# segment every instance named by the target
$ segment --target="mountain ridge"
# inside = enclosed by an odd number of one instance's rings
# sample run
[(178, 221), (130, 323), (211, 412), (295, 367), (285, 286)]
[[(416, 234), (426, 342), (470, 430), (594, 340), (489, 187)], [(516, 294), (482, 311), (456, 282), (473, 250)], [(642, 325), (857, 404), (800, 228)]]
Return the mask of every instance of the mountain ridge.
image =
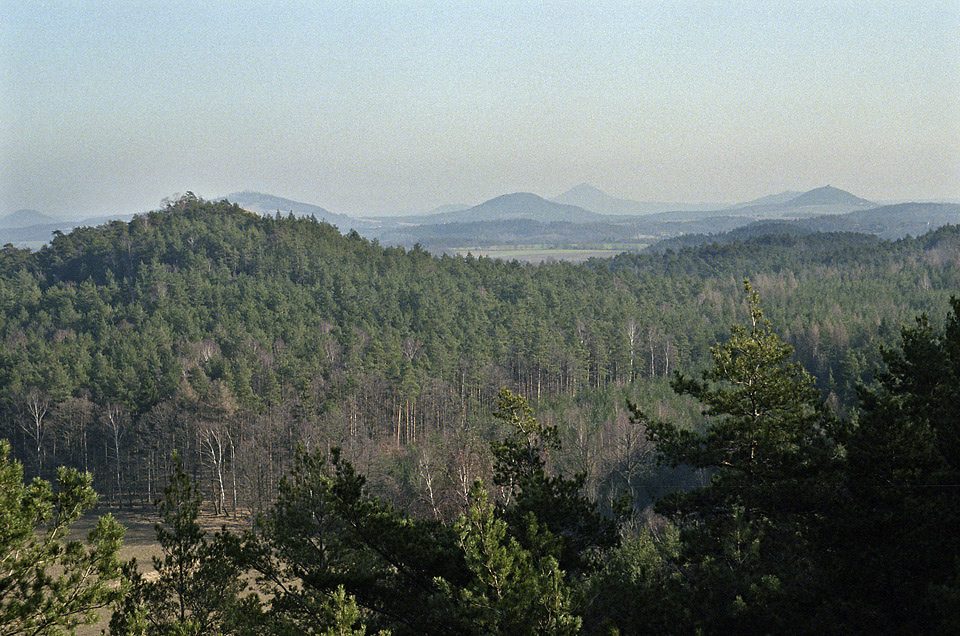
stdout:
[(34, 209), (21, 209), (13, 212), (0, 218), (0, 228), (5, 229), (21, 229), (34, 226), (59, 224), (65, 221), (42, 213)]
[(788, 190), (780, 193), (763, 196), (749, 201), (738, 203), (729, 207), (732, 210), (759, 206), (778, 205), (782, 205), (787, 203), (791, 200), (804, 193), (801, 192)]
[(851, 193), (834, 187), (830, 185), (822, 186), (802, 193), (786, 202), (786, 205), (790, 207), (799, 207), (829, 205), (846, 205), (863, 207), (877, 205), (872, 202), (856, 196)]

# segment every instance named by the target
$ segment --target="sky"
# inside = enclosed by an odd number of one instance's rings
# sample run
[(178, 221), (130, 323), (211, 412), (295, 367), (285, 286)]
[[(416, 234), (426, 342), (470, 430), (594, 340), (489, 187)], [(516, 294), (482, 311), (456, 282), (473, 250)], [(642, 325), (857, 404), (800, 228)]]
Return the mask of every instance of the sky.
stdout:
[(188, 190), (208, 199), (247, 189), (290, 198), (356, 216), (430, 210), (445, 203), (476, 204), (505, 193), (525, 191), (551, 198), (585, 181), (615, 196), (641, 201), (738, 202), (788, 190), (802, 191), (829, 184), (873, 201), (960, 200), (960, 0), (784, 1), (466, 2), (239, 2), (0, 0), (0, 215), (27, 208), (64, 218), (142, 212), (159, 207), (162, 199)]

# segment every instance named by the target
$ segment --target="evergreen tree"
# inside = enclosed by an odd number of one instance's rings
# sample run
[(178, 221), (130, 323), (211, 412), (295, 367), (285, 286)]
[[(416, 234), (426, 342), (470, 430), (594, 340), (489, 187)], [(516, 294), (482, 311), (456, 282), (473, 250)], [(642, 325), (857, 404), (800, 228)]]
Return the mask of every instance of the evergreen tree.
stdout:
[(291, 474), (282, 480), (278, 500), (270, 513), (259, 518), (256, 533), (246, 537), (244, 553), (248, 564), (271, 599), (265, 617), (279, 634), (321, 633), (331, 628), (330, 609), (341, 589), (361, 609), (359, 617), (372, 629), (389, 630), (396, 636), (408, 634), (468, 634), (468, 624), (460, 620), (438, 586), (440, 578), (458, 585), (470, 574), (458, 552), (454, 531), (437, 522), (415, 520), (383, 501), (368, 495), (365, 478), (340, 457), (338, 448), (331, 451), (329, 459), (322, 450), (309, 453), (300, 448)]
[(558, 636), (578, 634), (581, 620), (572, 613), (572, 593), (554, 557), (548, 555), (538, 558), (523, 548), (507, 531), (506, 523), (496, 517), (481, 483), (476, 482), (471, 491), (469, 508), (456, 525), (464, 556), (473, 576), (468, 583), (456, 590), (441, 580), (446, 593), (454, 598), (459, 607), (459, 612), (469, 625), (471, 634), (515, 636), (530, 635)]
[(537, 421), (530, 406), (524, 398), (504, 388), (497, 395), (495, 416), (509, 425), (508, 433), (502, 440), (491, 442), (494, 459), (494, 483), (506, 489), (508, 497), (500, 513), (508, 524), (511, 534), (538, 556), (552, 555), (564, 571), (577, 575), (596, 566), (595, 556), (602, 550), (611, 548), (617, 544), (616, 523), (598, 511), (595, 503), (581, 493), (587, 474), (581, 473), (571, 478), (548, 474), (546, 461), (550, 450), (560, 451), (556, 426), (544, 425)]
[(655, 507), (680, 527), (681, 548), (679, 558), (687, 583), (683, 591), (694, 610), (693, 627), (709, 633), (774, 633), (797, 632), (817, 584), (814, 535), (820, 526), (822, 508), (836, 484), (836, 461), (841, 452), (834, 439), (837, 423), (824, 407), (812, 378), (799, 364), (790, 362), (791, 348), (780, 340), (761, 310), (757, 293), (745, 282), (751, 321), (747, 327), (735, 325), (728, 340), (712, 348), (713, 364), (698, 381), (678, 374), (672, 383), (677, 392), (695, 397), (704, 405), (705, 427), (702, 432), (680, 428), (676, 424), (651, 420), (634, 406), (635, 419), (646, 424), (648, 436), (656, 444), (660, 462), (673, 466), (688, 465), (704, 471), (710, 481), (703, 487), (666, 496)]
[(676, 568), (679, 546), (677, 532), (673, 527), (654, 532), (648, 525), (634, 531), (627, 531), (621, 545), (605, 554), (602, 568), (589, 578), (584, 594), (588, 601), (583, 616), (585, 634), (609, 635), (690, 633), (690, 609), (680, 591), (682, 582)]
[(90, 485), (92, 479), (89, 474), (66, 468), (59, 468), (56, 491), (48, 481), (37, 479), (24, 485), (22, 464), (9, 460), (10, 445), (4, 440), (0, 440), (0, 636), (58, 636), (75, 634), (78, 626), (93, 624), (99, 619), (98, 611), (116, 601), (122, 593), (120, 563), (117, 557), (124, 531), (109, 515), (101, 518), (89, 534), (87, 547), (80, 540), (66, 540), (73, 523), (96, 503), (97, 497)]
[[(347, 595), (342, 584), (332, 594), (328, 602), (324, 604), (322, 612), (326, 627), (319, 636), (367, 636), (366, 627), (360, 621), (360, 611), (354, 598)], [(386, 630), (378, 631), (378, 636), (390, 636), (390, 632)]]
[(876, 634), (930, 633), (960, 633), (960, 413), (960, 299), (955, 298), (943, 332), (938, 332), (924, 315), (920, 317), (914, 327), (903, 329), (901, 347), (882, 351), (886, 368), (877, 374), (876, 384), (860, 389), (862, 415), (844, 438), (848, 452), (845, 495), (831, 515), (833, 531), (824, 549), (829, 552), (830, 592), (826, 599), (824, 623), (849, 626), (843, 634), (867, 631)]

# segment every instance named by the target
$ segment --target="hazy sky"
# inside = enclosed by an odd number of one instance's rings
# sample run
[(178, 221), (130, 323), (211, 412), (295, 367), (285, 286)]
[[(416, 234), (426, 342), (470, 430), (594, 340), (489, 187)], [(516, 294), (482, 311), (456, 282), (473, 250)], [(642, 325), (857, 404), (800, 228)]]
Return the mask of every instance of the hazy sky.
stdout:
[(785, 190), (804, 190), (830, 184), (872, 200), (960, 199), (960, 0), (653, 2), (276, 2), (76, 1), (0, 0), (0, 215), (25, 207), (67, 217), (150, 210), (166, 196), (190, 190), (209, 199), (239, 190), (256, 190), (324, 206), (331, 211), (355, 215), (429, 209), (444, 203), (478, 203), (500, 194), (527, 190), (550, 198), (584, 181), (620, 197), (646, 201), (742, 201)]

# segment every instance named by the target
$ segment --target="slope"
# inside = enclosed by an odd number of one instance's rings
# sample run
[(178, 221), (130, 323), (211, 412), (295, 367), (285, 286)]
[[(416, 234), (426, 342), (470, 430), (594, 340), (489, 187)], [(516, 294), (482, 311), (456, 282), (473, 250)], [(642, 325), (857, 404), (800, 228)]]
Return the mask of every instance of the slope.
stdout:
[(551, 200), (557, 203), (576, 206), (600, 214), (616, 216), (641, 216), (675, 210), (707, 210), (715, 207), (708, 204), (692, 204), (676, 202), (638, 201), (614, 197), (593, 186), (584, 183), (576, 186)]
[(530, 193), (514, 193), (500, 196), (468, 209), (426, 216), (403, 218), (405, 222), (426, 225), (449, 223), (467, 223), (516, 219), (526, 219), (544, 222), (559, 221), (575, 223), (582, 223), (601, 220), (603, 216), (576, 206), (556, 203)]

